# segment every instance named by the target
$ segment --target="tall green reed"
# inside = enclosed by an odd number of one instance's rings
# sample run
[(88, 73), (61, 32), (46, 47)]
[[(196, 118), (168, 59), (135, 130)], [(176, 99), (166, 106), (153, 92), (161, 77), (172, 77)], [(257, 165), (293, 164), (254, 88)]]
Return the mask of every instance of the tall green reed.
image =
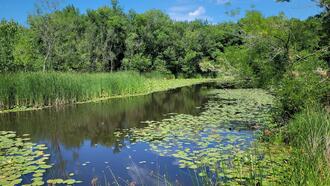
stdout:
[(291, 142), (294, 149), (290, 161), (292, 165), (292, 174), (289, 183), (292, 185), (330, 185), (330, 117), (328, 113), (319, 106), (310, 106), (297, 115), (288, 125), (288, 131)]
[(87, 100), (118, 95), (127, 95), (145, 92), (148, 87), (144, 83), (146, 79), (137, 73), (131, 72), (105, 73), (92, 74), (84, 73), (64, 73), (52, 72), (46, 73), (39, 72), (35, 73), (20, 73), (0, 74), (0, 110), (11, 109), (17, 107), (48, 106), (52, 105), (86, 101)]

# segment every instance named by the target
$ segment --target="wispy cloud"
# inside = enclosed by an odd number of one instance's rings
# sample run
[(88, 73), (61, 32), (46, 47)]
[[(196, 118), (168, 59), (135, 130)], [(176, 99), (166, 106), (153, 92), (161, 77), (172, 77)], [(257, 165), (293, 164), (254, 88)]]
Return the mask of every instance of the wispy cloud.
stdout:
[(206, 9), (202, 6), (198, 6), (198, 7), (190, 5), (179, 5), (181, 6), (177, 6), (171, 7), (168, 11), (168, 13), (172, 19), (179, 21), (192, 21), (196, 19), (200, 19), (212, 21), (212, 18), (206, 15)]
[(202, 16), (206, 12), (204, 7), (200, 6), (195, 10), (193, 11), (188, 13), (189, 16), (194, 17)]

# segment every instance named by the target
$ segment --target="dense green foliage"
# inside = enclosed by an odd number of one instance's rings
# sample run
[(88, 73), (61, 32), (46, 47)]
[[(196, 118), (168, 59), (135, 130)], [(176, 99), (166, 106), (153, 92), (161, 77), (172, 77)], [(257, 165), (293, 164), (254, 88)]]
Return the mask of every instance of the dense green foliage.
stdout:
[(88, 10), (85, 14), (81, 14), (75, 7), (69, 6), (61, 10), (46, 11), (39, 10), (28, 18), (29, 28), (25, 28), (13, 22), (1, 21), (0, 34), (1, 43), (0, 50), (0, 72), (27, 71), (56, 71), (97, 72), (109, 72), (123, 70), (135, 70), (141, 72), (147, 72), (156, 71), (177, 76), (191, 77), (203, 75), (215, 76), (217, 71), (215, 67), (217, 63), (217, 56), (223, 51), (225, 46), (241, 44), (242, 40), (238, 36), (238, 25), (229, 23), (225, 24), (213, 25), (203, 21), (183, 22), (176, 22), (159, 10), (151, 10), (139, 15), (132, 11), (125, 14), (117, 4), (110, 7), (104, 7), (94, 10)]
[(177, 77), (215, 76), (220, 73), (235, 73), (253, 81), (255, 85), (266, 86), (275, 84), (287, 73), (291, 71), (293, 64), (308, 60), (312, 63), (316, 59), (324, 62), (329, 61), (329, 16), (328, 1), (322, 1), (321, 4), (326, 11), (304, 21), (286, 18), (283, 14), (266, 18), (256, 11), (247, 12), (244, 18), (235, 23), (227, 23), (211, 24), (205, 21), (179, 22), (171, 20), (169, 16), (158, 10), (151, 10), (141, 14), (132, 11), (125, 13), (118, 5), (118, 1), (113, 1), (113, 5), (109, 7), (105, 6), (94, 10), (88, 10), (85, 14), (81, 14), (77, 8), (70, 6), (60, 9), (51, 7), (39, 9), (28, 18), (29, 27), (25, 28), (12, 21), (0, 21), (0, 72), (26, 71), (97, 72), (108, 72), (124, 70), (133, 70), (145, 73), (155, 71), (165, 74), (172, 74)]

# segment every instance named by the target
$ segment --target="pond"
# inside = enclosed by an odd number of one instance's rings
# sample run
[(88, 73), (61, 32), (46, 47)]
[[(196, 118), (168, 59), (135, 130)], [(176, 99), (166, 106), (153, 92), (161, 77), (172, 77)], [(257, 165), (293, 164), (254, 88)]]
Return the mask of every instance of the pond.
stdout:
[[(275, 179), (274, 170), (280, 173), (285, 171), (282, 166), (274, 165), (278, 160), (274, 161), (275, 154), (282, 150), (259, 144), (256, 149), (256, 139), (261, 130), (272, 123), (270, 114), (273, 103), (273, 97), (262, 90), (256, 89), (220, 89), (214, 84), (203, 84), (166, 91), (143, 96), (115, 99), (99, 102), (58, 107), (35, 111), (0, 114), (0, 131), (15, 131), (18, 136), (29, 134), (32, 142), (38, 144), (45, 144), (48, 148), (44, 151), (50, 155), (49, 162), (52, 166), (43, 176), (44, 180), (59, 178), (66, 179), (70, 178), (81, 181), (83, 185), (192, 185), (215, 184), (220, 182), (242, 184), (261, 178), (264, 183), (267, 178)], [(30, 183), (32, 173), (23, 177), (22, 183)]]

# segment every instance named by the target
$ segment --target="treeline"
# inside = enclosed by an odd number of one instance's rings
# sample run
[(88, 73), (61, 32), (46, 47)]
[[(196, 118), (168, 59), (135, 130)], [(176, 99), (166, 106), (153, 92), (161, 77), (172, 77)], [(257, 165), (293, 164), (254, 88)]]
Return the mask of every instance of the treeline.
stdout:
[[(55, 10), (50, 13), (39, 13), (29, 16), (27, 28), (13, 21), (0, 21), (0, 72), (35, 71), (53, 71), (102, 72), (110, 72), (122, 70), (133, 70), (141, 72), (157, 71), (166, 74), (172, 74), (178, 77), (190, 77), (204, 75), (213, 76), (220, 72), (228, 72), (228, 68), (232, 68), (245, 71), (264, 80), (269, 81), (269, 77), (282, 75), (286, 68), (292, 61), (305, 58), (305, 54), (316, 50), (320, 51), (324, 46), (328, 45), (329, 38), (324, 29), (328, 29), (327, 25), (322, 25), (323, 15), (312, 17), (305, 21), (294, 19), (289, 19), (282, 15), (265, 18), (259, 12), (253, 11), (248, 12), (244, 18), (235, 23), (229, 23), (211, 24), (205, 21), (179, 22), (171, 20), (169, 16), (158, 10), (151, 10), (141, 14), (131, 11), (126, 13), (115, 3), (110, 7), (102, 7), (96, 10), (89, 10), (84, 14), (80, 13), (78, 9), (72, 6), (59, 10)], [(237, 64), (239, 60), (244, 60), (244, 64)]]
[(117, 5), (115, 4), (110, 7), (102, 7), (96, 10), (88, 10), (85, 14), (81, 14), (77, 8), (69, 6), (61, 10), (56, 10), (51, 13), (30, 15), (28, 21), (28, 27), (24, 27), (13, 21), (0, 21), (0, 72), (27, 71), (67, 71), (90, 72), (110, 72), (122, 70), (135, 70), (141, 72), (158, 71), (167, 74), (181, 75), (188, 77), (215, 72), (215, 66), (219, 53), (223, 52), (225, 46), (243, 44), (236, 24), (226, 24), (212, 25), (204, 21), (184, 22), (174, 22), (169, 16), (158, 10), (151, 10), (139, 15), (133, 11), (126, 13)]
[(321, 6), (325, 9), (321, 14), (311, 17), (306, 20), (288, 19), (283, 13), (277, 16), (265, 17), (258, 11), (250, 11), (236, 23), (227, 23), (211, 24), (205, 21), (179, 22), (171, 20), (169, 16), (158, 10), (151, 10), (141, 14), (131, 11), (125, 13), (119, 6), (117, 1), (113, 0), (112, 5), (90, 10), (83, 14), (73, 6), (57, 9), (51, 7), (39, 9), (28, 18), (28, 26), (24, 27), (13, 21), (0, 21), (0, 73), (13, 72), (53, 71), (70, 72), (111, 72), (125, 70), (130, 70), (142, 72), (151, 72), (155, 71), (180, 77), (216, 76), (218, 74), (238, 74), (245, 79), (250, 79), (253, 84), (259, 86), (277, 85), (285, 76), (300, 76), (304, 74), (300, 72), (307, 70), (325, 74), (329, 65), (329, 39), (330, 27), (329, 4), (327, 0), (321, 1)]

